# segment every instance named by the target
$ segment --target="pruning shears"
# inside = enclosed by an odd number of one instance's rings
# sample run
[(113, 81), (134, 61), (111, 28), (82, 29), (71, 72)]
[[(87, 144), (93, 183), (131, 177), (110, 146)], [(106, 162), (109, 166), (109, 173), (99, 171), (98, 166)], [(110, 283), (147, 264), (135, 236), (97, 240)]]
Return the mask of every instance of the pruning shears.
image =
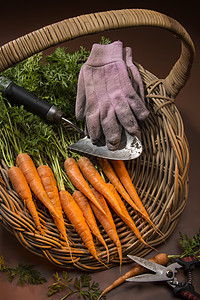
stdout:
[[(196, 292), (192, 283), (193, 275), (193, 271), (196, 265), (200, 264), (200, 261), (195, 257), (190, 257), (192, 256), (182, 258), (182, 259), (176, 257), (175, 262), (166, 267), (151, 261), (136, 256), (128, 255), (128, 257), (137, 263), (149, 270), (155, 272), (147, 275), (147, 273), (139, 275), (126, 279), (127, 281), (136, 282), (151, 282), (164, 281), (168, 283), (172, 287), (175, 294), (183, 298), (183, 299), (198, 300), (200, 299), (200, 295)], [(177, 272), (177, 269), (181, 269), (179, 268), (183, 268), (187, 275), (187, 282), (183, 284), (179, 282), (175, 276)]]

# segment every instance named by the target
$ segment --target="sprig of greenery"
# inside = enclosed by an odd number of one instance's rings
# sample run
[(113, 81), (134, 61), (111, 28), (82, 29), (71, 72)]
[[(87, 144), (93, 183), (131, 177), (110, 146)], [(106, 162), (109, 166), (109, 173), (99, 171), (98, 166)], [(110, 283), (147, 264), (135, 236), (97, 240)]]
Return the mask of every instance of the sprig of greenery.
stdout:
[(18, 279), (17, 281), (20, 286), (22, 286), (25, 284), (30, 284), (35, 285), (42, 284), (46, 282), (46, 279), (42, 276), (38, 270), (35, 270), (33, 265), (18, 264), (17, 267), (13, 268), (11, 268), (8, 275), (9, 275), (9, 280), (12, 282), (17, 275)]
[(191, 238), (190, 238), (185, 234), (180, 233), (179, 243), (181, 246), (183, 250), (183, 252), (182, 257), (193, 256), (198, 257), (196, 256), (200, 256), (200, 231), (196, 234)]
[(101, 38), (100, 44), (110, 44), (112, 41), (110, 39), (103, 36)]
[(87, 299), (88, 298), (94, 300), (98, 298), (101, 294), (102, 292), (99, 288), (99, 284), (95, 282), (92, 282), (91, 284), (91, 276), (87, 274), (83, 274), (85, 275), (81, 275), (80, 279), (75, 278), (75, 282), (74, 284), (77, 289), (77, 291), (78, 295), (83, 297), (83, 299)]
[[(63, 271), (61, 275), (57, 272), (52, 275), (55, 281), (48, 289), (48, 295), (49, 297), (53, 295), (61, 292), (66, 291), (65, 297), (64, 295), (61, 300), (63, 300), (73, 294), (78, 294), (79, 298), (86, 299), (97, 300), (100, 295), (102, 291), (99, 288), (99, 284), (95, 282), (91, 282), (92, 277), (88, 274), (84, 274), (79, 277), (74, 278), (69, 275), (67, 271)], [(26, 284), (36, 285), (43, 284), (47, 282), (45, 278), (41, 275), (39, 271), (35, 269), (33, 265), (28, 265), (20, 263), (15, 267), (8, 266), (4, 261), (4, 257), (0, 254), (0, 272), (5, 272), (8, 276), (9, 281), (12, 282), (17, 277), (17, 285), (23, 286)], [(104, 295), (101, 299), (105, 299)]]
[[(65, 290), (66, 290), (66, 294), (60, 299), (62, 300), (66, 299), (68, 297), (73, 294), (78, 294), (79, 298), (96, 300), (101, 295), (101, 291), (99, 288), (99, 284), (95, 282), (91, 282), (91, 275), (87, 274), (83, 274), (78, 278), (73, 279), (67, 272), (68, 271), (64, 271), (62, 272), (62, 276), (61, 278), (57, 272), (53, 275), (55, 281), (49, 288), (48, 296), (51, 296), (57, 293), (59, 293)], [(102, 299), (105, 299), (105, 296), (103, 296)]]
[(23, 285), (28, 284), (37, 285), (42, 284), (46, 282), (46, 279), (42, 276), (38, 270), (35, 270), (33, 265), (27, 265), (20, 263), (14, 268), (9, 266), (5, 264), (4, 259), (2, 255), (0, 255), (0, 271), (2, 272), (6, 272), (8, 275), (9, 281), (12, 282), (16, 277), (17, 279), (17, 283), (21, 286), (25, 286)]
[(51, 296), (57, 293), (61, 292), (65, 289), (68, 289), (70, 294), (71, 294), (71, 289), (69, 285), (72, 281), (74, 279), (70, 277), (66, 271), (64, 272), (62, 272), (62, 278), (60, 277), (58, 272), (54, 273), (53, 276), (53, 277), (55, 281), (48, 289), (49, 290), (47, 295), (50, 296)]
[(182, 252), (181, 254), (177, 255), (168, 255), (169, 259), (181, 258), (185, 257), (194, 256), (198, 259), (200, 260), (200, 229), (199, 232), (192, 237), (191, 238), (186, 234), (179, 233), (180, 237), (179, 238), (179, 245), (181, 246)]

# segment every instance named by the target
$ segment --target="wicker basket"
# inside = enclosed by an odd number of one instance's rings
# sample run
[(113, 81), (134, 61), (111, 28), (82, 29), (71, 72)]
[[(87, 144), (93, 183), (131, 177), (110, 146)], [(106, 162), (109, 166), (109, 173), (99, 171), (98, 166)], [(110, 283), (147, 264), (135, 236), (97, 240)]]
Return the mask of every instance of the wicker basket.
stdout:
[[(129, 9), (125, 10), (112, 11), (90, 14), (72, 18), (41, 28), (6, 44), (0, 48), (0, 72), (13, 65), (47, 48), (78, 37), (109, 30), (137, 26), (149, 26), (162, 28), (168, 30), (180, 38), (182, 47), (180, 57), (166, 78), (162, 81), (139, 65), (138, 67), (143, 80), (146, 92), (146, 104), (151, 112), (150, 117), (141, 126), (142, 142), (144, 149), (142, 155), (136, 160), (127, 162), (127, 166), (133, 181), (141, 198), (153, 221), (163, 233), (163, 237), (159, 236), (150, 226), (138, 219), (129, 206), (128, 209), (145, 239), (154, 247), (158, 245), (172, 233), (186, 204), (188, 196), (188, 185), (189, 153), (187, 140), (185, 136), (182, 119), (174, 103), (175, 98), (188, 79), (194, 56), (194, 47), (189, 35), (178, 22), (167, 16), (153, 11), (136, 9)], [(70, 253), (64, 248), (58, 232), (51, 218), (41, 208), (40, 215), (42, 220), (49, 230), (44, 237), (36, 233), (33, 221), (21, 200), (17, 197), (10, 184), (8, 179), (6, 166), (3, 162), (1, 166), (0, 205), (1, 224), (9, 231), (14, 234), (20, 243), (31, 252), (46, 258), (53, 263), (64, 268), (74, 267), (85, 270), (94, 271), (104, 269), (104, 265), (97, 261), (90, 255), (71, 225), (66, 222), (66, 226), (76, 247), (74, 251), (74, 262), (72, 263)], [(128, 262), (127, 254), (143, 256), (152, 250), (142, 245), (118, 217), (114, 214), (114, 218), (123, 249), (123, 263)], [(109, 268), (119, 263), (116, 247), (105, 232), (100, 228), (109, 248), (110, 256)], [(96, 246), (101, 254), (101, 260), (106, 263), (107, 259), (105, 249), (96, 241)]]

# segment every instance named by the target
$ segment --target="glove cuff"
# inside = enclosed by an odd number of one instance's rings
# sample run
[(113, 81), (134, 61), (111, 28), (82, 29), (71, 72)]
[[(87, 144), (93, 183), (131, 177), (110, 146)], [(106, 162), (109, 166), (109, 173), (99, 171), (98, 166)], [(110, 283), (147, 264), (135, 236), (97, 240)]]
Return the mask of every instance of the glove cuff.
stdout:
[(95, 44), (93, 44), (91, 52), (86, 63), (88, 65), (95, 67), (99, 67), (109, 63), (115, 62), (115, 61), (123, 59), (123, 45), (121, 41), (116, 41), (112, 43), (107, 45)]

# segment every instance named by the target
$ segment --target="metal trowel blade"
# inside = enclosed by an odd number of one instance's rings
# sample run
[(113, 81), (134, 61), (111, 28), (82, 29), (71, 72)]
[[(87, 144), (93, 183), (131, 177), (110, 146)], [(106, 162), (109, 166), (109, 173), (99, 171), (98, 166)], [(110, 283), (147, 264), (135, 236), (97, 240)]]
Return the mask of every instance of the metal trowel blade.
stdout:
[(118, 149), (114, 151), (112, 151), (108, 150), (107, 146), (99, 146), (92, 144), (91, 140), (87, 136), (79, 140), (73, 144), (69, 146), (68, 147), (73, 151), (87, 154), (91, 155), (108, 159), (117, 160), (131, 160), (136, 158), (140, 156), (142, 152), (142, 145), (138, 137), (130, 135), (126, 132), (123, 139), (122, 140)]

